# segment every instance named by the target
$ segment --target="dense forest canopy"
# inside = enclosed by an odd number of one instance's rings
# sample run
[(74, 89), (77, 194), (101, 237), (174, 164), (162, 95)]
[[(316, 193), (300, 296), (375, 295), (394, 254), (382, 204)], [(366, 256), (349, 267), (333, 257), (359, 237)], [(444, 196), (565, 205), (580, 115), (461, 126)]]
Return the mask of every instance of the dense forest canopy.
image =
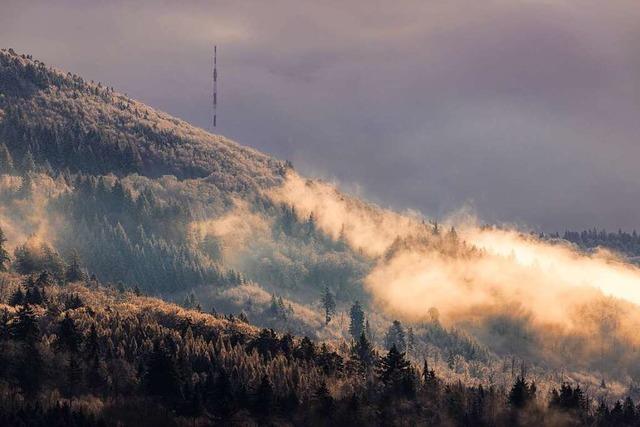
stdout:
[(513, 382), (507, 387), (444, 381), (426, 359), (418, 365), (398, 345), (412, 351), (398, 336), (402, 327), (397, 321), (388, 338), (390, 349), (377, 352), (363, 330), (351, 343), (335, 347), (249, 325), (246, 318), (189, 310), (141, 295), (140, 291), (103, 285), (95, 280), (76, 280), (70, 267), (65, 278), (57, 282), (49, 273), (28, 276), (0, 273), (2, 284), (0, 300), (0, 420), (3, 425), (61, 425), (78, 426), (101, 425), (244, 425), (263, 424), (288, 425), (484, 425), (636, 425), (640, 420), (640, 411), (629, 398), (610, 405), (597, 401), (578, 385), (563, 383), (544, 394), (523, 366), (511, 367)]

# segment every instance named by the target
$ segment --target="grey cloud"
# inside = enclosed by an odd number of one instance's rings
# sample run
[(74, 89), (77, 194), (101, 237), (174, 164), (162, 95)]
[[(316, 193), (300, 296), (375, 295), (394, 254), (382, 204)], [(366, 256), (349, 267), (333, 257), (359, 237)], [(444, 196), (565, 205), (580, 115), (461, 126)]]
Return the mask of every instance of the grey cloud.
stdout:
[(634, 1), (597, 2), (592, 0), (522, 1), (411, 1), (391, 6), (387, 1), (309, 2), (286, 0), (271, 2), (92, 2), (72, 1), (28, 3), (5, 0), (0, 8), (0, 44), (33, 54), (46, 62), (100, 80), (150, 104), (205, 127), (209, 125), (210, 53), (212, 43), (220, 44), (220, 132), (275, 155), (293, 160), (303, 172), (337, 178), (348, 186), (359, 183), (364, 194), (390, 206), (418, 208), (429, 215), (442, 216), (468, 203), (486, 220), (514, 222), (545, 230), (575, 227), (635, 228), (640, 224), (640, 171), (637, 167), (640, 100), (640, 5)]

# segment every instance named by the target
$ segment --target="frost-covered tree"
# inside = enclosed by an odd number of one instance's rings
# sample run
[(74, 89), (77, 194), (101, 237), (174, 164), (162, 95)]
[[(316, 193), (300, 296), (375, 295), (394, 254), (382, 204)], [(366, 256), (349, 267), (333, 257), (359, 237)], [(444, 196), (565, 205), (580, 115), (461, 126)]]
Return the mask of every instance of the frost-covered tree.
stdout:
[(356, 340), (360, 338), (364, 331), (364, 326), (365, 316), (359, 301), (355, 301), (350, 310), (350, 322), (349, 331), (353, 339)]
[(8, 265), (10, 261), (10, 257), (8, 252), (5, 247), (5, 243), (7, 242), (7, 238), (5, 236), (4, 232), (0, 226), (0, 271), (6, 272), (8, 269)]
[(386, 334), (384, 339), (385, 347), (390, 350), (394, 346), (400, 351), (406, 350), (407, 344), (404, 329), (400, 321), (394, 320), (392, 324), (389, 328)]
[(13, 159), (10, 152), (5, 144), (1, 142), (0, 147), (0, 174), (11, 174), (14, 170), (14, 164)]
[(336, 304), (335, 299), (328, 287), (325, 287), (323, 296), (321, 300), (324, 310), (325, 318), (325, 322), (327, 325), (331, 321), (332, 317), (335, 312)]

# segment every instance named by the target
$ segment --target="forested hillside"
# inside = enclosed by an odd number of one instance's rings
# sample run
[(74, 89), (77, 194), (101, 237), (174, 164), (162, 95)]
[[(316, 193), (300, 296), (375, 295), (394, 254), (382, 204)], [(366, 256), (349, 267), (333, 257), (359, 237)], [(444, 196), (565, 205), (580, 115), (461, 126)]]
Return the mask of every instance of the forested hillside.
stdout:
[[(315, 423), (499, 425), (579, 422), (586, 424), (636, 421), (636, 411), (631, 401), (615, 406), (619, 398), (639, 396), (637, 359), (640, 347), (630, 332), (640, 325), (636, 307), (594, 291), (575, 301), (569, 316), (551, 328), (539, 314), (566, 294), (535, 294), (538, 277), (557, 279), (558, 273), (516, 263), (514, 251), (496, 254), (464, 240), (452, 224), (442, 225), (414, 213), (398, 214), (342, 193), (333, 186), (299, 176), (288, 162), (280, 161), (156, 111), (109, 88), (48, 67), (26, 55), (3, 49), (0, 53), (0, 227), (2, 231), (0, 302), (4, 304), (2, 393), (5, 398), (2, 415), (12, 422), (43, 425), (59, 416), (78, 424), (197, 424), (236, 422), (311, 424)], [(637, 237), (605, 235), (610, 247), (632, 254)], [(603, 244), (599, 234), (566, 234), (565, 239), (587, 248)], [(427, 295), (405, 299), (396, 283), (434, 287)], [(471, 233), (492, 242), (506, 237), (490, 227)], [(407, 314), (389, 302), (398, 295), (401, 308), (411, 305), (418, 315)], [(541, 243), (508, 235), (527, 249)], [(27, 372), (21, 362), (32, 359), (36, 369)], [(468, 301), (480, 301), (466, 311), (459, 307)], [(495, 290), (499, 281), (515, 286)], [(526, 305), (531, 299), (544, 309)], [(555, 235), (562, 249), (568, 243)]]
[(634, 229), (631, 233), (620, 230), (616, 232), (608, 232), (604, 230), (590, 229), (592, 230), (574, 231), (566, 231), (562, 234), (558, 233), (551, 233), (548, 237), (557, 239), (562, 238), (562, 239), (573, 243), (585, 250), (592, 250), (599, 247), (609, 249), (633, 259), (640, 257), (640, 237)]
[[(291, 206), (272, 202), (263, 191), (280, 183), (290, 165), (202, 130), (146, 106), (97, 83), (85, 82), (81, 77), (51, 69), (35, 59), (7, 50), (0, 52), (0, 171), (3, 175), (4, 228), (29, 246), (45, 235), (62, 255), (77, 254), (86, 268), (102, 280), (136, 285), (150, 293), (181, 299), (194, 289), (208, 300), (200, 302), (207, 307), (222, 287), (241, 285), (252, 279), (269, 292), (310, 300), (318, 299), (327, 284), (344, 300), (362, 297), (359, 283), (367, 267), (367, 260), (317, 230), (312, 218), (298, 216)], [(243, 251), (241, 259), (234, 254)]]
[(522, 368), (514, 375), (514, 383), (506, 388), (445, 382), (428, 363), (414, 364), (394, 344), (389, 351), (378, 353), (363, 334), (349, 346), (331, 347), (302, 338), (250, 326), (245, 319), (187, 310), (129, 290), (106, 287), (94, 280), (76, 280), (81, 273), (70, 265), (65, 278), (57, 282), (47, 273), (24, 277), (0, 272), (0, 424), (9, 426), (170, 425), (473, 425), (636, 425), (640, 420), (640, 413), (629, 398), (610, 407), (592, 400), (586, 391), (567, 382), (545, 396)]

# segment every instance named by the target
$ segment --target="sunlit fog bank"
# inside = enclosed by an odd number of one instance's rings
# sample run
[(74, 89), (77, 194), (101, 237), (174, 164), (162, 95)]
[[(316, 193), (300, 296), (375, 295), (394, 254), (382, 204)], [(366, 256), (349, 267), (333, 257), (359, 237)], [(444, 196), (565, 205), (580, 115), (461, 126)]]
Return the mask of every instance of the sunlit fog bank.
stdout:
[[(639, 342), (637, 332), (640, 324), (640, 270), (609, 252), (582, 253), (567, 243), (547, 241), (515, 229), (480, 226), (472, 219), (444, 221), (443, 226), (432, 223), (413, 213), (402, 215), (345, 196), (331, 184), (304, 180), (292, 173), (283, 187), (271, 193), (273, 200), (293, 205), (302, 215), (314, 214), (320, 228), (332, 236), (343, 238), (348, 244), (375, 259), (375, 265), (365, 279), (365, 287), (372, 295), (376, 305), (390, 315), (411, 322), (429, 321), (436, 313), (441, 321), (473, 330), (476, 335), (495, 344), (498, 336), (508, 336), (513, 345), (505, 344), (503, 350), (527, 349), (527, 344), (540, 354), (554, 346), (558, 352), (592, 361), (601, 357), (605, 347), (629, 357)], [(619, 347), (610, 345), (615, 340)]]

